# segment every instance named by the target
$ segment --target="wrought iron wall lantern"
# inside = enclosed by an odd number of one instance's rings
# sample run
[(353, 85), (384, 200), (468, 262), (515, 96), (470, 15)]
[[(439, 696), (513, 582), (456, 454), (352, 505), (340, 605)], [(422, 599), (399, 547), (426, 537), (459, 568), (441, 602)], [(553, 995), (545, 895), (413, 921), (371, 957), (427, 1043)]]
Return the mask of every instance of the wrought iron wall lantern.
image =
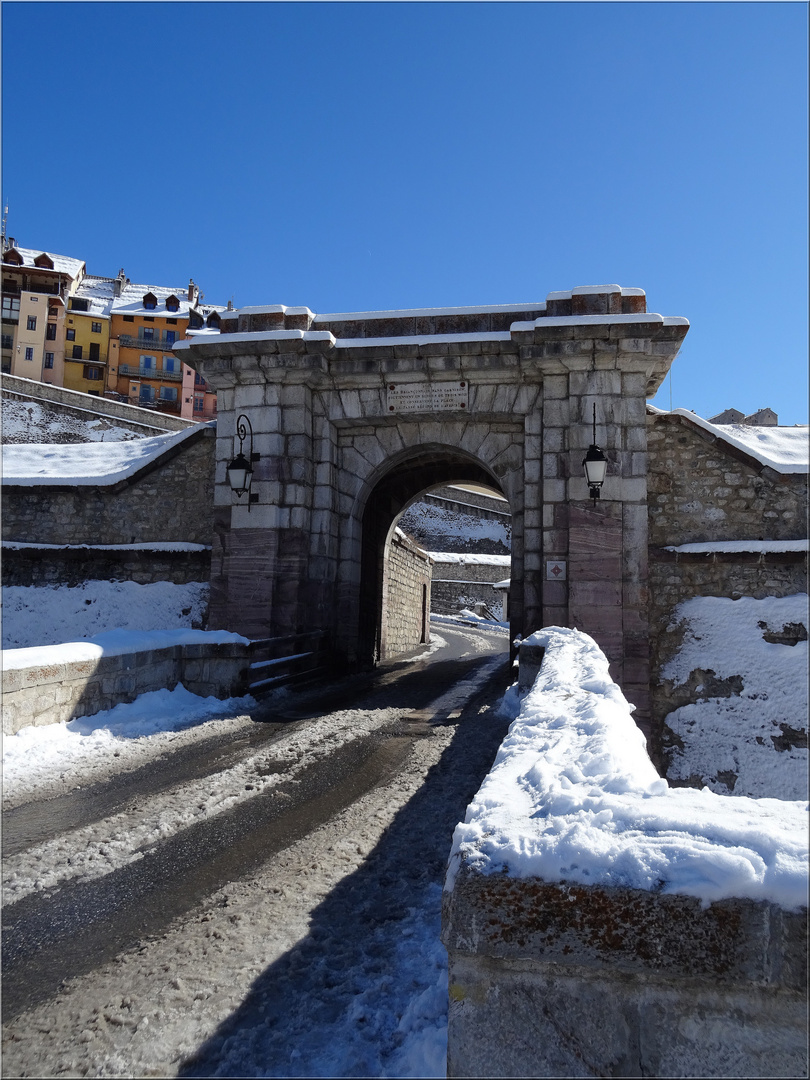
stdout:
[[(239, 440), (239, 448), (235, 457), (227, 467), (227, 476), (231, 488), (238, 498), (246, 494), (248, 495), (248, 511), (250, 511), (250, 504), (258, 502), (258, 494), (250, 493), (253, 471), (253, 463), (260, 460), (260, 455), (253, 452), (253, 432), (249, 419), (244, 413), (237, 418), (236, 429), (236, 435)], [(244, 444), (249, 435), (249, 447), (247, 457), (244, 452)]]
[(586, 481), (589, 487), (589, 494), (595, 505), (596, 501), (600, 499), (600, 491), (606, 475), (607, 459), (604, 453), (596, 443), (596, 405), (593, 404), (593, 433), (592, 442), (583, 461)]

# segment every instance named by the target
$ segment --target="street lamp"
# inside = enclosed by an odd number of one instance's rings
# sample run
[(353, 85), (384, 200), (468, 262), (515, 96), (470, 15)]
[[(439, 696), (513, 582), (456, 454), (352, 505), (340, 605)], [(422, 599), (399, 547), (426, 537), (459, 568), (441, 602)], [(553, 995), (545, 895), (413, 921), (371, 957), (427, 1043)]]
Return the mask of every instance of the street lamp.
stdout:
[[(249, 419), (244, 413), (237, 418), (236, 429), (236, 434), (239, 439), (239, 448), (235, 457), (227, 467), (227, 474), (229, 483), (232, 490), (240, 499), (243, 494), (248, 494), (248, 512), (251, 503), (258, 502), (258, 494), (250, 494), (253, 470), (253, 462), (260, 460), (260, 455), (253, 452), (253, 432)], [(249, 449), (247, 458), (243, 452), (245, 439), (249, 436)]]
[(593, 440), (583, 461), (586, 481), (589, 487), (589, 494), (595, 505), (596, 501), (600, 499), (600, 491), (606, 475), (607, 459), (604, 453), (596, 444), (596, 407), (594, 402), (593, 409)]

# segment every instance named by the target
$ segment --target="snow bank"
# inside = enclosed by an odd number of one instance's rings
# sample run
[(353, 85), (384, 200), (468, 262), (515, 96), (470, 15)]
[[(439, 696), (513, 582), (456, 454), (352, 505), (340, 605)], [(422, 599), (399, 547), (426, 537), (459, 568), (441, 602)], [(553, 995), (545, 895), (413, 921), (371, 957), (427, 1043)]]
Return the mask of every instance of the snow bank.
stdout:
[(37, 792), (37, 788), (46, 785), (56, 777), (69, 776), (84, 779), (80, 774), (89, 759), (121, 758), (121, 741), (141, 739), (161, 733), (180, 731), (215, 717), (248, 710), (256, 704), (251, 697), (223, 700), (191, 694), (181, 683), (173, 690), (164, 689), (140, 695), (134, 702), (119, 705), (110, 710), (64, 722), (42, 726), (29, 726), (3, 738), (3, 771), (4, 799), (13, 799), (20, 793)]
[[(763, 635), (781, 632), (786, 625), (808, 625), (808, 595), (802, 594), (787, 597), (741, 598), (694, 597), (676, 607), (669, 629), (682, 628), (684, 637), (678, 650), (662, 670), (662, 679), (671, 680), (675, 688), (687, 684), (697, 671), (705, 672), (704, 681), (738, 679), (739, 690), (730, 696), (707, 696), (668, 713), (665, 723), (677, 738), (667, 771), (670, 780), (698, 778), (715, 792), (797, 799), (807, 793), (808, 755), (806, 740), (808, 701), (808, 641), (798, 641), (793, 645), (768, 642)], [(699, 696), (705, 686), (698, 682), (696, 690)], [(799, 745), (803, 733), (805, 746)]]
[(10, 444), (3, 447), (3, 483), (18, 486), (68, 485), (89, 486), (109, 486), (129, 478), (169, 450), (195, 435), (200, 429), (209, 425), (195, 425), (179, 432), (122, 442), (59, 444)]
[(455, 832), (445, 888), (451, 890), (461, 862), (484, 873), (507, 872), (513, 876), (594, 885), (635, 888), (697, 897), (703, 904), (734, 897), (772, 901), (791, 911), (807, 904), (807, 803), (720, 796), (706, 789), (672, 788), (658, 775), (646, 752), (644, 737), (632, 720), (631, 707), (610, 677), (607, 658), (590, 637), (576, 630), (550, 627), (526, 640), (546, 649), (542, 670), (526, 696), (488, 775)]
[[(100, 442), (131, 441), (143, 437), (138, 433), (116, 426), (114, 417), (99, 412), (94, 414), (88, 406), (85, 416), (79, 416), (66, 412), (60, 412), (57, 404), (49, 405), (35, 401), (2, 398), (2, 429), (4, 444), (21, 443), (54, 443), (65, 437), (86, 442)], [(77, 405), (83, 406), (85, 402), (80, 400)]]
[(4, 670), (8, 670), (96, 660), (104, 656), (121, 655), (185, 645), (248, 644), (249, 640), (237, 634), (223, 631), (179, 630), (162, 630), (140, 631), (112, 630), (97, 635), (88, 641), (70, 642), (57, 645), (4, 650), (2, 654), (2, 663)]
[(131, 632), (142, 631), (190, 629), (203, 625), (208, 603), (209, 586), (207, 582), (177, 584), (162, 582), (141, 585), (134, 582), (90, 580), (79, 586), (6, 586), (2, 588), (3, 621), (2, 628), (3, 649), (25, 649), (91, 639), (96, 640), (96, 635), (112, 630)]

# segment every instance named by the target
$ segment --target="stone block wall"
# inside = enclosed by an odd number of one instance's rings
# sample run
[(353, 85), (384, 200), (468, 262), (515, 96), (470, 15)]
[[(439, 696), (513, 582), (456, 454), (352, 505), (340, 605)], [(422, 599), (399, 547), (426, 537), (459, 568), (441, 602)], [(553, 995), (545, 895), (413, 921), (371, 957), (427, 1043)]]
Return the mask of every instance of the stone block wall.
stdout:
[(476, 603), (485, 603), (499, 618), (503, 605), (503, 593), (493, 587), (493, 583), (502, 581), (510, 576), (510, 568), (506, 566), (472, 562), (459, 562), (447, 563), (436, 560), (433, 569), (432, 596), (432, 611), (438, 614), (457, 614), (461, 608), (470, 608)]
[(94, 659), (46, 664), (4, 670), (2, 678), (4, 734), (12, 734), (29, 725), (43, 725), (69, 721), (82, 716), (91, 716), (122, 703), (132, 702), (141, 694), (161, 689), (174, 689), (180, 682), (193, 694), (223, 698), (243, 695), (247, 690), (250, 659), (250, 646), (238, 642), (200, 645), (188, 644), (138, 652), (107, 655)]
[(808, 490), (808, 473), (780, 474), (679, 415), (664, 414), (649, 416), (647, 435), (649, 458), (648, 492), (649, 512), (649, 542), (652, 547), (676, 546), (684, 543), (729, 540), (786, 540), (807, 538)]
[(88, 394), (27, 379), (3, 374), (2, 397), (18, 401), (37, 401), (46, 411), (51, 405), (56, 416), (71, 415), (83, 420), (103, 418), (113, 421), (115, 426), (146, 436), (158, 435), (170, 431), (180, 431), (192, 426), (195, 422), (180, 417), (101, 397), (96, 398)]
[(151, 541), (174, 541), (211, 544), (213, 529), (213, 498), (215, 431), (208, 427), (200, 427), (199, 431), (131, 478), (111, 486), (34, 486), (3, 484), (2, 540), (54, 544), (130, 544)]
[(793, 1077), (806, 1075), (806, 913), (789, 913), (770, 903), (731, 899), (704, 908), (692, 897), (662, 895), (631, 889), (612, 889), (462, 871), (444, 900), (443, 935), (449, 959), (448, 1077), (531, 1077), (542, 1076)]
[[(637, 731), (604, 677), (604, 662), (577, 631), (554, 630), (539, 633), (520, 645), (520, 684), (529, 694), (454, 839), (443, 898), (442, 939), (448, 951), (448, 1077), (655, 1077), (806, 1076), (807, 936), (806, 877), (800, 857), (779, 885), (751, 892), (753, 878), (740, 868), (778, 865), (767, 862), (774, 843), (783, 844), (786, 864), (807, 840), (801, 814), (787, 807), (778, 827), (776, 805), (751, 807), (731, 798), (714, 808), (724, 825), (706, 829), (699, 849), (693, 831), (706, 803), (698, 792), (652, 812), (647, 802), (659, 782), (638, 752)], [(617, 828), (613, 809), (621, 790), (623, 825)], [(645, 838), (644, 856), (635, 847), (640, 832)], [(572, 778), (563, 789), (559, 776)]]
[(663, 765), (661, 741), (665, 717), (675, 706), (659, 674), (680, 643), (667, 630), (677, 605), (696, 596), (737, 597), (785, 596), (808, 591), (806, 552), (674, 552), (666, 549), (684, 544), (746, 540), (772, 542), (807, 538), (808, 473), (781, 474), (678, 414), (648, 415), (649, 610), (652, 714), (648, 740), (650, 751), (659, 768)]
[(2, 554), (2, 585), (7, 586), (40, 586), (55, 585), (78, 586), (87, 580), (131, 581), (138, 584), (208, 582), (210, 574), (210, 547), (189, 551), (134, 550), (130, 549), (110, 550), (77, 547), (25, 548), (3, 545)]
[(401, 533), (395, 532), (390, 544), (386, 580), (384, 584), (383, 607), (385, 620), (381, 649), (381, 658), (386, 659), (415, 648), (420, 644), (430, 642), (429, 615), (431, 608), (431, 560), (427, 553)]

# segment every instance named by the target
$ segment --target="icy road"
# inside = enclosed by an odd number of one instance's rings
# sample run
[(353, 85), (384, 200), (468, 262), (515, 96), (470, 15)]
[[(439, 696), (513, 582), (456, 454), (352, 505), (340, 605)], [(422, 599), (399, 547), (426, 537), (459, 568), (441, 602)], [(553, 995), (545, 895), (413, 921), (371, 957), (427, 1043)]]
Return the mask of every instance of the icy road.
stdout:
[(496, 714), (509, 675), (506, 634), (446, 623), (433, 627), (442, 648), (308, 694), (301, 694), (164, 738), (130, 740), (138, 745), (25, 795), (4, 816), (4, 1076), (443, 1076), (446, 1032), (446, 957), (439, 941), (441, 888), (453, 831), (493, 760), (509, 722)]

